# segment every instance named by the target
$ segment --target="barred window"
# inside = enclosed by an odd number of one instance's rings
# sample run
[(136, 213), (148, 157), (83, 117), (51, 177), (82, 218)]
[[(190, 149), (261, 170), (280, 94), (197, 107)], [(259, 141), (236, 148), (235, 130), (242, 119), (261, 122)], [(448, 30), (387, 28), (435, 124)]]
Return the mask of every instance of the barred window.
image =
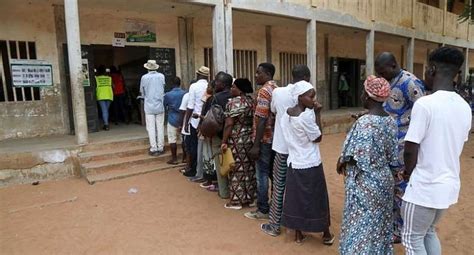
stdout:
[(37, 59), (35, 42), (19, 41), (14, 41), (0, 40), (0, 102), (32, 101), (40, 100), (40, 88), (36, 87), (25, 87), (17, 88), (13, 87), (10, 65), (11, 60), (16, 59)]
[(282, 86), (286, 86), (288, 84), (292, 81), (292, 69), (293, 69), (295, 65), (302, 64), (306, 65), (307, 63), (307, 55), (302, 53), (298, 53), (280, 52), (279, 56), (280, 60), (280, 72), (281, 84)]

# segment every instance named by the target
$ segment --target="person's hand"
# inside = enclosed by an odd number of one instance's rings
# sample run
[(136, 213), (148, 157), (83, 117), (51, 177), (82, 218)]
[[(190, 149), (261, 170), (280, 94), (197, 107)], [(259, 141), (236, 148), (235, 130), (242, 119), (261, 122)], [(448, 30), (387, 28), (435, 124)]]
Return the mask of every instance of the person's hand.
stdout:
[(189, 124), (187, 125), (185, 125), (185, 133), (188, 133), (189, 135)]
[(410, 178), (410, 174), (409, 176), (404, 170), (403, 172), (399, 173), (399, 179), (401, 179), (401, 178), (407, 182), (408, 182)]
[(343, 162), (341, 157), (340, 157), (337, 162), (336, 170), (339, 175), (346, 175), (346, 162)]
[(323, 106), (319, 102), (315, 101), (313, 105), (313, 110), (314, 108), (315, 113), (320, 113), (320, 110), (321, 112)]
[(192, 118), (198, 118), (201, 116), (199, 114), (195, 113), (193, 113), (192, 116)]
[(367, 115), (367, 111), (360, 111), (362, 112), (355, 113), (351, 113), (351, 117), (357, 120), (359, 118), (365, 115), (366, 113)]
[(254, 145), (250, 150), (248, 154), (250, 159), (254, 161), (258, 160), (260, 155), (260, 147)]
[(228, 145), (226, 143), (222, 143), (221, 146), (221, 150), (224, 154), (228, 148)]

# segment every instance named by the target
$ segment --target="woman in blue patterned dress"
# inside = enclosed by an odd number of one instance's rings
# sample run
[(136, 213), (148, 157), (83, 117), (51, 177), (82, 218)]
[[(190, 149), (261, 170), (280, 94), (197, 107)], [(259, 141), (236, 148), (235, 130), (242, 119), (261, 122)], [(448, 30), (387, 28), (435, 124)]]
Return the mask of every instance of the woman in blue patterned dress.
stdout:
[(393, 254), (392, 238), (393, 232), (392, 226), (394, 190), (394, 181), (392, 173), (392, 165), (397, 163), (397, 124), (383, 109), (383, 102), (388, 98), (390, 91), (390, 85), (385, 79), (369, 76), (364, 84), (364, 89), (361, 99), (365, 107), (370, 112), (357, 120), (347, 135), (337, 167), (337, 173), (345, 175), (345, 200), (339, 250), (341, 254)]

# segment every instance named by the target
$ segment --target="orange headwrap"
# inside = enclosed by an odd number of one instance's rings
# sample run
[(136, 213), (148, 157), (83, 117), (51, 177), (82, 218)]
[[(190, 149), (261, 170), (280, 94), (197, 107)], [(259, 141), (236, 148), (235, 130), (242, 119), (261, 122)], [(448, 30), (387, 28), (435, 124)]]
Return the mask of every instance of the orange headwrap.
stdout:
[(368, 76), (364, 83), (364, 86), (365, 90), (369, 96), (371, 98), (376, 101), (380, 102), (384, 102), (390, 95), (390, 85), (388, 81), (383, 78), (374, 76), (375, 75), (372, 75)]

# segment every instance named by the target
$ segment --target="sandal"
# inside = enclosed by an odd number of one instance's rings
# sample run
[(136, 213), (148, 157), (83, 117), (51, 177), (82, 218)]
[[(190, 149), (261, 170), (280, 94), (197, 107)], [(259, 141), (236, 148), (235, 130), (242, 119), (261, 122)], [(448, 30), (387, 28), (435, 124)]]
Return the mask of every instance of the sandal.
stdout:
[(302, 234), (303, 238), (299, 240), (295, 240), (295, 243), (299, 245), (301, 245), (307, 240), (309, 236), (304, 234)]
[(224, 206), (224, 208), (229, 209), (237, 210), (241, 210), (242, 208), (242, 206), (241, 205), (237, 205), (229, 203), (226, 203)]
[(323, 244), (326, 245), (330, 246), (333, 245), (333, 244), (335, 240), (335, 235), (333, 234), (331, 234), (331, 237), (327, 238), (329, 237), (323, 237)]
[(179, 164), (177, 160), (170, 159), (172, 160), (167, 161), (167, 164), (175, 165)]
[(201, 182), (199, 186), (202, 188), (206, 188), (207, 189), (214, 184), (210, 184), (206, 182), (202, 183)]
[(217, 192), (219, 190), (217, 185), (213, 184), (211, 184), (211, 185), (207, 187), (207, 190), (211, 192)]

